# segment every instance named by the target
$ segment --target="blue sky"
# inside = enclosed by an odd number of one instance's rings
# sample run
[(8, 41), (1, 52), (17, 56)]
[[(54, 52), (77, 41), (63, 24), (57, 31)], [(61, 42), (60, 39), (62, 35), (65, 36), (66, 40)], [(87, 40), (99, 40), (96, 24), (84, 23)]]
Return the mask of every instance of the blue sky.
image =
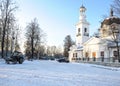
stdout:
[[(40, 26), (47, 35), (47, 44), (50, 45), (63, 45), (63, 41), (66, 35), (71, 35), (72, 38), (75, 42), (75, 25), (79, 20), (79, 9), (82, 4), (83, 2), (83, 4), (87, 9), (86, 13), (88, 22), (90, 23), (90, 34), (92, 35), (100, 26), (100, 21), (104, 20), (103, 19), (103, 15), (109, 15), (110, 8), (110, 4), (112, 4), (113, 0), (17, 0), (17, 5), (18, 3), (19, 8), (17, 12), (17, 17), (19, 25), (20, 23), (22, 35), (24, 34), (26, 25), (32, 20), (35, 18), (37, 18)], [(23, 35), (22, 37), (24, 37)]]

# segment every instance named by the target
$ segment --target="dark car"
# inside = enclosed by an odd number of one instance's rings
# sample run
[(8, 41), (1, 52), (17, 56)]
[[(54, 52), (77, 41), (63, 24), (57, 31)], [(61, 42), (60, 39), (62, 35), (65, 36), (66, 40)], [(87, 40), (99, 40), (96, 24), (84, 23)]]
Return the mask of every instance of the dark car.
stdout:
[(8, 58), (6, 58), (6, 62), (8, 65), (11, 61), (14, 65), (15, 64), (18, 62), (20, 64), (22, 64), (24, 61), (24, 57), (22, 53), (20, 52), (16, 51)]
[(62, 58), (57, 60), (58, 62), (62, 62), (69, 63), (69, 60), (65, 59), (66, 58)]

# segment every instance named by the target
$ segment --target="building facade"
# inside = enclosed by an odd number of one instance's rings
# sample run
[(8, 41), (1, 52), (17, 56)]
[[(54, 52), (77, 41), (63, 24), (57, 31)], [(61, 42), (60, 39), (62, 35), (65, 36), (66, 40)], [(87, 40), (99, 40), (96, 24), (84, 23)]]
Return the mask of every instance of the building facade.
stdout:
[[(70, 48), (69, 55), (69, 61), (72, 62), (87, 61), (91, 61), (108, 62), (113, 62), (118, 60), (119, 59), (117, 50), (116, 45), (116, 40), (117, 42), (119, 48), (119, 44), (120, 45), (119, 41), (120, 35), (119, 37), (120, 27), (120, 18), (117, 17), (113, 15), (113, 11), (111, 8), (110, 16), (108, 18), (104, 19), (104, 20), (101, 24), (100, 28), (98, 32), (98, 35), (91, 37), (89, 37), (89, 25), (90, 25), (88, 21), (87, 22), (85, 13), (86, 9), (83, 5), (80, 8), (80, 12), (79, 21), (76, 25), (76, 44), (71, 46)], [(118, 33), (114, 33), (113, 31), (117, 31), (115, 29), (117, 29)], [(114, 28), (113, 27), (114, 25)]]

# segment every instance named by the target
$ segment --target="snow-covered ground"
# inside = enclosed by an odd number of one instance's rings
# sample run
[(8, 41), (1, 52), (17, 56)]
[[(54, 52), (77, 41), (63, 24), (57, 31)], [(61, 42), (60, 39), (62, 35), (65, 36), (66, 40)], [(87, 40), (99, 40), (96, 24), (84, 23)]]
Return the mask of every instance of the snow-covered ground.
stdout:
[(95, 65), (90, 64), (74, 63), (59, 63), (55, 61), (26, 61), (22, 64), (18, 64), (14, 65), (12, 64), (8, 65), (3, 62), (0, 62), (0, 86), (120, 86), (120, 68), (114, 68), (106, 67)]

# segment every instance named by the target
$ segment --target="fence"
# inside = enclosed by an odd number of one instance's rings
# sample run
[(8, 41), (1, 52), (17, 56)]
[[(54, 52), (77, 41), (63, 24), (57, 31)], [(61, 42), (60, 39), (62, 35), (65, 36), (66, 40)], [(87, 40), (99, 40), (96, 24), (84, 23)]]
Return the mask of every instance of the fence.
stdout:
[(109, 63), (114, 62), (118, 62), (117, 59), (116, 61), (114, 57), (104, 58), (100, 57), (98, 58), (73, 58), (72, 61), (75, 62), (82, 62), (80, 61), (87, 62), (111, 62)]

